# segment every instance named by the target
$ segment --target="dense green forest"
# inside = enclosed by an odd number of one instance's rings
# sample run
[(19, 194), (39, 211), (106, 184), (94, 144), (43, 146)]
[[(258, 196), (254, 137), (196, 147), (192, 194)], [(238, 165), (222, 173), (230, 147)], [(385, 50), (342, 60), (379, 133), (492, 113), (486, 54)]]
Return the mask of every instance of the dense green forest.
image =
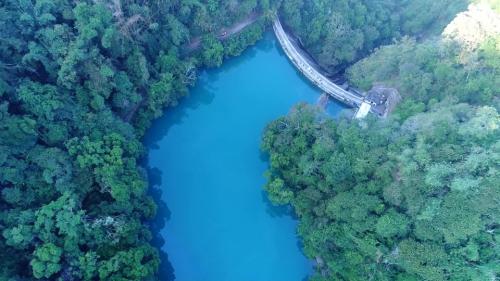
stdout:
[(312, 106), (298, 105), (288, 115), (271, 123), (265, 131), (262, 147), (270, 156), (269, 180), (265, 187), (273, 202), (281, 204), (291, 203), (300, 220), (299, 233), (303, 240), (306, 255), (316, 262), (316, 273), (310, 280), (482, 280), (497, 280), (500, 276), (500, 113), (500, 32), (497, 25), (500, 19), (497, 1), (490, 1), (497, 13), (485, 6), (474, 6), (465, 14), (459, 14), (444, 30), (442, 35), (418, 41), (407, 37), (380, 48), (348, 69), (348, 77), (355, 86), (367, 90), (376, 82), (397, 88), (403, 99), (388, 119), (370, 118), (360, 121), (343, 118), (334, 121)]
[[(307, 256), (317, 261), (317, 273), (312, 280), (494, 280), (500, 274), (498, 241), (499, 213), (499, 129), (498, 100), (500, 56), (498, 35), (463, 45), (451, 28), (442, 38), (438, 35), (458, 11), (465, 10), (469, 1), (391, 0), (201, 0), (197, 1), (83, 0), (0, 0), (0, 280), (154, 280), (160, 263), (157, 250), (150, 244), (152, 236), (146, 221), (155, 215), (156, 205), (148, 194), (147, 172), (139, 164), (146, 152), (140, 140), (152, 121), (185, 96), (196, 80), (197, 68), (220, 66), (224, 58), (237, 55), (260, 38), (271, 15), (278, 13), (322, 67), (334, 73), (396, 38), (398, 42), (382, 47), (347, 70), (349, 79), (359, 88), (366, 89), (378, 81), (398, 89), (403, 99), (389, 119), (364, 121), (330, 120), (311, 107), (299, 105), (291, 114), (272, 123), (265, 133), (263, 147), (270, 155), (268, 194), (277, 203), (292, 203), (300, 219), (300, 231)], [(225, 40), (220, 40), (220, 31), (246, 19), (253, 14), (259, 15), (255, 23)], [(187, 50), (196, 39), (201, 41), (199, 48)], [(489, 0), (497, 12), (500, 8), (496, 0)]]
[(468, 0), (443, 0), (439, 1), (429, 0), (293, 0), (282, 2), (280, 14), (288, 25), (304, 46), (323, 68), (329, 72), (336, 73), (367, 54), (371, 50), (379, 45), (389, 43), (395, 38), (399, 38), (404, 35), (412, 35), (423, 37), (439, 34), (441, 30), (452, 18), (458, 12), (466, 9)]
[[(145, 222), (155, 214), (155, 204), (147, 193), (148, 184), (145, 170), (137, 164), (146, 153), (140, 139), (152, 120), (161, 115), (165, 107), (174, 106), (195, 81), (197, 67), (220, 65), (224, 57), (237, 54), (260, 38), (265, 22), (261, 20), (223, 42), (217, 39), (219, 30), (243, 19), (253, 12), (265, 14), (270, 8), (268, 1), (150, 1), (128, 0), (79, 1), (61, 0), (0, 0), (0, 280), (152, 280), (159, 265), (158, 253), (149, 243), (152, 236)], [(184, 47), (193, 38), (203, 38), (201, 49), (185, 54)]]

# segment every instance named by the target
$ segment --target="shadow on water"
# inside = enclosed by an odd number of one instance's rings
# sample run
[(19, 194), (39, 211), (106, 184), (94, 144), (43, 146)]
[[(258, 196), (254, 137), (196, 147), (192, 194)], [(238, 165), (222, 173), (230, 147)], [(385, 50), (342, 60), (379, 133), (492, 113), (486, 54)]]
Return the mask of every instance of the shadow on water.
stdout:
[(165, 227), (166, 222), (170, 219), (171, 213), (166, 204), (162, 199), (162, 194), (163, 192), (160, 187), (162, 182), (162, 172), (156, 168), (151, 168), (145, 165), (149, 181), (149, 188), (148, 193), (153, 199), (157, 207), (157, 212), (154, 218), (148, 222), (152, 235), (152, 239), (151, 244), (157, 248), (159, 252), (160, 264), (158, 272), (158, 279), (164, 281), (171, 281), (175, 280), (174, 269), (168, 258), (168, 254), (162, 250), (165, 241), (161, 234), (161, 230)]
[(256, 48), (252, 47), (245, 50), (239, 56), (230, 58), (224, 61), (224, 67), (217, 68), (215, 69), (211, 69), (211, 75), (213, 75), (217, 77), (221, 74), (232, 71), (234, 69), (240, 67), (242, 63), (249, 61), (250, 61), (256, 56), (258, 52), (257, 52)]
[[(290, 204), (284, 205), (276, 205), (271, 202), (268, 197), (266, 191), (261, 192), (263, 202), (265, 202), (267, 214), (273, 218), (290, 217), (297, 221), (298, 221), (298, 217)], [(301, 237), (299, 237), (298, 233), (295, 233), (296, 238), (296, 246), (298, 250), (304, 254), (303, 250), (304, 246), (303, 241)], [(305, 281), (309, 280), (309, 276), (306, 276), (301, 280)]]
[[(278, 205), (274, 204), (270, 201), (268, 196), (265, 190), (262, 190), (261, 195), (262, 195), (262, 199), (266, 206), (266, 211), (272, 218), (279, 217), (288, 216), (293, 218), (295, 219), (297, 218), (293, 209), (290, 205)], [(266, 162), (269, 166), (269, 154), (261, 150), (260, 153), (259, 157), (262, 162)]]
[(188, 115), (189, 110), (195, 110), (201, 106), (210, 104), (214, 99), (216, 90), (203, 80), (207, 80), (203, 74), (204, 77), (200, 79), (195, 87), (203, 89), (196, 92), (202, 92), (202, 95), (188, 96), (182, 99), (177, 107), (165, 109), (163, 115), (153, 122), (152, 126), (149, 128), (148, 133), (144, 138), (143, 142), (148, 149), (159, 149), (157, 142), (163, 139), (167, 135), (169, 130), (172, 126), (182, 124), (183, 121)]
[[(147, 131), (149, 132), (144, 139), (144, 144), (150, 149), (158, 149), (157, 142), (162, 139), (167, 135), (170, 128), (175, 125), (181, 124), (187, 115), (189, 110), (195, 110), (200, 106), (210, 104), (213, 100), (217, 91), (215, 87), (211, 86), (218, 80), (220, 76), (234, 68), (240, 67), (245, 62), (249, 61), (257, 55), (258, 51), (272, 51), (277, 43), (271, 32), (266, 32), (261, 40), (251, 48), (247, 48), (240, 56), (230, 58), (224, 61), (224, 67), (210, 69), (201, 71), (195, 86), (189, 92), (204, 93), (201, 95), (192, 96), (190, 95), (181, 99), (178, 106), (174, 108), (167, 108), (161, 117), (154, 121), (152, 127)], [(207, 71), (211, 72), (208, 75)]]
[(272, 32), (270, 31), (269, 31), (264, 34), (263, 39), (265, 39), (266, 40), (262, 40), (261, 43), (256, 45), (255, 48), (258, 50), (267, 52), (272, 50), (275, 49), (275, 44), (277, 44), (277, 42)]
[[(218, 81), (220, 76), (234, 68), (238, 67), (243, 63), (250, 60), (257, 54), (257, 50), (253, 48), (248, 48), (240, 56), (231, 58), (224, 62), (224, 67), (210, 69), (201, 71), (194, 89), (189, 89), (190, 93), (196, 92), (204, 94), (195, 96), (190, 94), (187, 97), (181, 99), (178, 106), (174, 108), (169, 108), (165, 109), (163, 115), (154, 122), (144, 140), (144, 144), (150, 149), (158, 149), (157, 142), (162, 139), (167, 135), (170, 128), (175, 125), (181, 124), (187, 115), (189, 110), (195, 110), (200, 106), (210, 104), (213, 100), (218, 89), (212, 86)], [(265, 40), (256, 45), (258, 49), (272, 50), (274, 44)], [(208, 75), (207, 71), (211, 72)]]
[(262, 191), (261, 193), (262, 199), (266, 206), (266, 210), (267, 214), (274, 218), (279, 217), (291, 217), (295, 219), (296, 217), (295, 213), (290, 205), (276, 205), (271, 202), (268, 198), (266, 191)]
[[(269, 52), (274, 50), (277, 43), (272, 33), (267, 32), (262, 40), (252, 48), (246, 49), (243, 54), (225, 61), (223, 68), (213, 69), (202, 71), (196, 84), (189, 92), (198, 94), (189, 96), (182, 99), (177, 107), (165, 109), (164, 114), (158, 119), (154, 121), (143, 141), (144, 145), (150, 150), (160, 149), (158, 143), (168, 135), (170, 128), (183, 123), (192, 111), (212, 103), (218, 90), (215, 82), (227, 72), (234, 68), (240, 67), (244, 63), (256, 56), (259, 51)], [(166, 281), (175, 281), (175, 272), (166, 252), (162, 249), (165, 244), (165, 240), (162, 236), (161, 233), (169, 219), (171, 214), (166, 202), (161, 198), (165, 188), (180, 188), (177, 186), (162, 187), (162, 172), (157, 168), (148, 166), (150, 165), (147, 156), (142, 165), (146, 170), (149, 181), (149, 189), (148, 193), (153, 199), (157, 206), (157, 212), (155, 217), (149, 221), (149, 226), (153, 237), (151, 243), (158, 249), (161, 262), (158, 273), (159, 280)], [(265, 191), (261, 191), (262, 199), (265, 203), (266, 207), (266, 212), (272, 217), (289, 217), (296, 218), (294, 211), (290, 205), (280, 206), (273, 205), (269, 200)], [(268, 155), (261, 153), (261, 160), (268, 162)], [(300, 239), (297, 239), (297, 245), (299, 249), (303, 249)], [(281, 52), (281, 48), (276, 48)]]
[[(220, 76), (229, 69), (238, 67), (243, 63), (257, 54), (256, 50), (249, 48), (244, 53), (244, 55), (233, 58), (226, 62), (224, 68), (210, 69), (210, 75), (206, 70), (201, 72), (198, 80), (195, 86), (195, 90), (192, 89), (188, 92), (204, 93), (193, 96), (189, 96), (182, 99), (178, 107), (165, 109), (164, 113), (161, 117), (154, 121), (143, 142), (149, 150), (159, 149), (158, 142), (168, 134), (170, 128), (183, 122), (191, 110), (195, 110), (201, 106), (210, 104), (214, 99), (217, 88), (213, 86)], [(154, 218), (148, 222), (153, 237), (151, 243), (159, 250), (160, 264), (158, 272), (158, 279), (164, 281), (175, 281), (175, 275), (174, 269), (168, 258), (168, 254), (162, 250), (166, 240), (162, 237), (161, 232), (170, 218), (171, 213), (162, 197), (163, 191), (161, 188), (162, 184), (162, 172), (157, 168), (150, 168), (147, 157), (143, 161), (143, 167), (146, 167), (146, 171), (149, 182), (149, 187), (148, 192), (157, 206), (157, 212)], [(266, 42), (266, 44), (258, 44), (259, 49), (271, 50), (274, 47)], [(279, 211), (274, 211), (277, 215)]]
[[(297, 221), (298, 221), (298, 217), (290, 204), (284, 205), (277, 205), (272, 203), (269, 198), (266, 191), (264, 189), (261, 193), (262, 199), (266, 206), (266, 213), (273, 218), (290, 217)], [(296, 232), (296, 245), (299, 250), (303, 253), (304, 246), (301, 236), (300, 238)], [(261, 150), (260, 157), (261, 161), (269, 162), (269, 155)], [(301, 281), (305, 281), (309, 280), (309, 276), (305, 276)]]
[(223, 63), (224, 67), (213, 68), (209, 69), (210, 73), (210, 82), (214, 82), (217, 81), (220, 75), (229, 72), (235, 68), (241, 67), (241, 64), (250, 61), (260, 52), (269, 52), (275, 49), (275, 44), (277, 44), (271, 32), (266, 32), (260, 40), (255, 44), (251, 47), (246, 49), (239, 55), (235, 57), (226, 58)]

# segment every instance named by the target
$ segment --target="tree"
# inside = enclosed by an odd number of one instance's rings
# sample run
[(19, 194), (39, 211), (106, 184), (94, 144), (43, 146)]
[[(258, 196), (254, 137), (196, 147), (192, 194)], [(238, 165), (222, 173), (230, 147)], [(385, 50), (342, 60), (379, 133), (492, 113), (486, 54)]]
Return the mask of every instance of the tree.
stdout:
[(221, 66), (224, 53), (224, 48), (222, 44), (218, 40), (214, 35), (204, 36), (202, 43), (203, 45), (202, 55), (203, 63), (209, 67)]
[(33, 276), (38, 279), (49, 278), (60, 271), (62, 267), (60, 263), (61, 258), (62, 250), (53, 244), (51, 243), (45, 243), (34, 252), (34, 259), (30, 262), (33, 272)]
[[(265, 188), (274, 203), (292, 205), (299, 219), (299, 234), (302, 239), (306, 255), (319, 261), (312, 280), (487, 280), (499, 275), (498, 267), (491, 266), (498, 260), (499, 252), (494, 246), (495, 230), (500, 212), (498, 204), (499, 184), (498, 175), (500, 122), (494, 100), (489, 98), (491, 83), (478, 83), (475, 91), (464, 91), (471, 80), (486, 81), (500, 57), (490, 57), (488, 62), (468, 61), (468, 64), (457, 63), (465, 54), (453, 44), (435, 39), (418, 41), (406, 39), (377, 50), (370, 56), (354, 65), (348, 72), (353, 82), (369, 87), (374, 81), (382, 81), (399, 89), (403, 99), (392, 116), (383, 120), (376, 120), (369, 117), (361, 122), (345, 118), (329, 119), (311, 106), (297, 105), (289, 114), (270, 123), (263, 134), (262, 150), (269, 154), (270, 163)], [(481, 51), (476, 50), (466, 56), (477, 57)]]
[(409, 229), (409, 219), (403, 215), (399, 213), (394, 210), (390, 210), (385, 214), (378, 219), (375, 230), (377, 234), (384, 238), (392, 238), (396, 236), (400, 237), (404, 237), (407, 233)]

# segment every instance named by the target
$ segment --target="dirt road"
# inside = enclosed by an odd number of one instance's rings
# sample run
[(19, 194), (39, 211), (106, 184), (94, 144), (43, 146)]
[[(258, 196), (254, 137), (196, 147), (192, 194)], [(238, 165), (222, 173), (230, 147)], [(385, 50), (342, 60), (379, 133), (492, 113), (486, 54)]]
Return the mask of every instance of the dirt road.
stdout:
[[(238, 22), (231, 26), (220, 29), (217, 33), (217, 38), (220, 40), (225, 40), (231, 36), (238, 33), (248, 26), (252, 24), (260, 18), (261, 13), (257, 12), (252, 12), (248, 17), (239, 22)], [(193, 38), (190, 43), (186, 47), (187, 52), (192, 51), (200, 47), (201, 43), (202, 36), (198, 36)]]

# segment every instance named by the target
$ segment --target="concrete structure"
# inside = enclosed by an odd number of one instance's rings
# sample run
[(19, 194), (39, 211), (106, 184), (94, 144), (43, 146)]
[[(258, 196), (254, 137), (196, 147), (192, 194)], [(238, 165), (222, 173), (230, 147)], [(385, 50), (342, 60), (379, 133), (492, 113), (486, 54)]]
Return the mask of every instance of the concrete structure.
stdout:
[(275, 19), (273, 26), (274, 31), (285, 53), (288, 57), (301, 73), (309, 79), (315, 85), (330, 96), (350, 106), (359, 108), (356, 114), (356, 118), (362, 118), (366, 116), (370, 110), (373, 103), (359, 95), (345, 90), (333, 82), (322, 74), (308, 62), (296, 48), (289, 38), (282, 26), (278, 18)]
[(357, 119), (361, 119), (367, 116), (367, 115), (370, 111), (371, 107), (371, 105), (366, 102), (362, 102), (362, 103), (356, 112), (355, 116), (353, 116)]

